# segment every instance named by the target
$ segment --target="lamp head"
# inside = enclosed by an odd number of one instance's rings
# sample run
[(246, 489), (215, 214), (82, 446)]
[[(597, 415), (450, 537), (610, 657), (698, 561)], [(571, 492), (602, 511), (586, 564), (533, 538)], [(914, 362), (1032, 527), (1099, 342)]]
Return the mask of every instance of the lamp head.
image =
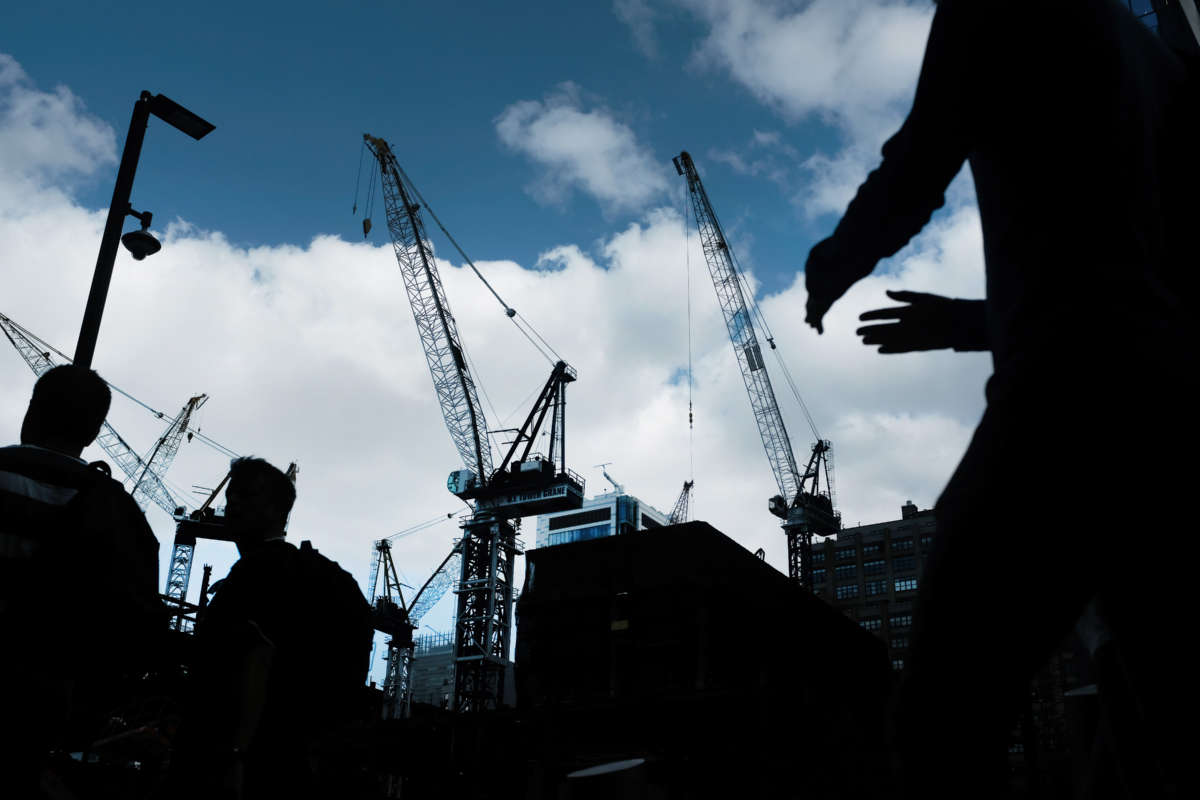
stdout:
[(143, 229), (128, 232), (121, 237), (122, 243), (136, 261), (143, 260), (147, 255), (152, 255), (161, 249), (161, 242), (147, 230)]

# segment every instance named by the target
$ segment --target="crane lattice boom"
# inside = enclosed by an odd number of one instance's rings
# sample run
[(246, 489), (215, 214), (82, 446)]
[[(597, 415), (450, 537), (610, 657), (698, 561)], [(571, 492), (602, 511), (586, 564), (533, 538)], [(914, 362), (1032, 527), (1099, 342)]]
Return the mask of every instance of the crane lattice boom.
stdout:
[(694, 481), (685, 481), (681, 492), (668, 519), (668, 524), (672, 525), (687, 522), (690, 493), (694, 485)]
[[(814, 535), (828, 536), (840, 529), (840, 518), (832, 505), (832, 483), (829, 471), (830, 441), (817, 438), (805, 471), (799, 470), (766, 367), (740, 277), (727, 241), (689, 153), (683, 152), (673, 160), (678, 173), (686, 177), (702, 248), (750, 401), (761, 439), (780, 492), (768, 502), (770, 511), (784, 520), (783, 526), (788, 538), (789, 576), (806, 586), (811, 586), (812, 566), (812, 539)], [(821, 492), (821, 472), (825, 472), (826, 490)]]
[(389, 231), (419, 335), (445, 421), (465, 466), (474, 472), (482, 484), (486, 483), (492, 475), (490, 446), (486, 436), (487, 425), (462, 346), (436, 267), (432, 250), (418, 213), (419, 207), (406, 186), (407, 180), (385, 140), (364, 134), (366, 145), (377, 161), (380, 168)]
[[(97, 438), (96, 442), (130, 480), (139, 482), (141, 490), (140, 496), (135, 497), (144, 511), (149, 500), (173, 516), (180, 506), (160, 478), (161, 470), (149, 470), (147, 465), (106, 420)], [(0, 314), (0, 328), (37, 377), (55, 366), (48, 353), (40, 350), (18, 325), (8, 317)]]
[(683, 151), (675, 160), (677, 170), (686, 177), (702, 248), (750, 401), (763, 445), (781, 495), (790, 503), (797, 495), (804, 484), (763, 359), (761, 350), (742, 287), (727, 241), (689, 154)]

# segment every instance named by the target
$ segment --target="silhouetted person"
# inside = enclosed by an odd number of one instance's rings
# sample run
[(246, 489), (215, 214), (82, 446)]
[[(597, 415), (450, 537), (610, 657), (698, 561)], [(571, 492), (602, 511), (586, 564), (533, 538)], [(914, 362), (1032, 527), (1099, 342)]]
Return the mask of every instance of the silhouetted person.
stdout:
[(296, 495), (293, 483), (284, 473), (259, 458), (242, 458), (232, 462), (224, 520), (241, 556), (225, 579), (215, 585), (215, 594), (198, 620), (195, 633), (198, 654), (196, 694), (181, 745), (187, 790), (208, 798), (212, 781), (225, 790), (244, 776), (244, 797), (317, 797), (321, 769), (312, 767), (313, 750), (355, 711), (355, 702), (365, 682), (373, 633), (369, 607), (352, 576), (304, 542), (299, 549), (285, 540), (285, 526)]
[[(157, 635), (166, 628), (167, 618), (157, 590), (158, 544), (138, 506), (101, 461), (91, 465), (79, 457), (85, 447), (94, 441), (108, 412), (111, 396), (106, 383), (92, 370), (68, 365), (52, 368), (37, 380), (21, 429), (21, 444), (0, 449), (0, 774), (4, 797), (34, 797), (48, 750), (66, 744), (63, 739), (71, 714), (101, 699), (123, 672), (143, 666)], [(83, 722), (81, 735), (99, 735)]]
[[(831, 236), (814, 247), (807, 262), (807, 319), (817, 330), (834, 300), (922, 229), (965, 160), (973, 173), (983, 229), (987, 296), (983, 303), (912, 293), (891, 294), (909, 305), (867, 313), (864, 320), (892, 320), (859, 330), (887, 353), (948, 347), (991, 351), (995, 370), (987, 385), (987, 408), (965, 455), (936, 504), (937, 532), (919, 592), (915, 628), (898, 703), (897, 727), (908, 796), (988, 797), (1004, 791), (1007, 739), (1033, 675), (1067, 634), (1091, 597), (1099, 595), (1135, 692), (1157, 774), (1137, 791), (1146, 798), (1195, 778), (1181, 768), (1196, 693), (1175, 615), (1191, 564), (1184, 509), (1192, 468), (1173, 465), (1196, 456), (1193, 413), (1184, 386), (1190, 378), (1191, 301), (1197, 242), (1196, 91), (1184, 62), (1114, 0), (1048, 0), (1037, 4), (996, 0), (943, 0), (935, 14), (912, 109)], [(1162, 532), (1161, 551), (1152, 545), (1153, 569), (1132, 568), (1130, 557)]]

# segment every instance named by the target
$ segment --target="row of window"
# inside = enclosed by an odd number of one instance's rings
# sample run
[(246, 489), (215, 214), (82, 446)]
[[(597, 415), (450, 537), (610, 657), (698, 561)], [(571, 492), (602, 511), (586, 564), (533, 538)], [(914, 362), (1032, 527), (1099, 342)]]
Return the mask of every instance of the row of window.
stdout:
[[(891, 539), (889, 548), (891, 553), (910, 552), (914, 550), (914, 537)], [(858, 551), (854, 546), (835, 548), (834, 556), (837, 561), (851, 561), (856, 559)], [(861, 553), (863, 557), (882, 554), (882, 542), (862, 544)], [(826, 559), (826, 550), (815, 550), (812, 556), (813, 563), (823, 563)], [(922, 550), (927, 550), (932, 541), (932, 534), (926, 534), (919, 537)]]
[[(889, 624), (892, 631), (900, 630), (912, 626), (912, 614), (901, 614), (889, 616)], [(859, 620), (858, 624), (867, 631), (880, 631), (882, 624), (881, 617), (867, 617)], [(891, 640), (891, 647), (896, 648), (908, 648), (908, 635), (894, 636)]]
[[(859, 586), (856, 582), (849, 584), (840, 584), (835, 587), (835, 597), (839, 600), (851, 599), (859, 596)], [(893, 581), (894, 590), (898, 593), (902, 592), (915, 591), (917, 587), (917, 578), (898, 578)], [(864, 584), (866, 596), (878, 596), (886, 593), (886, 581), (882, 580), (868, 581)]]

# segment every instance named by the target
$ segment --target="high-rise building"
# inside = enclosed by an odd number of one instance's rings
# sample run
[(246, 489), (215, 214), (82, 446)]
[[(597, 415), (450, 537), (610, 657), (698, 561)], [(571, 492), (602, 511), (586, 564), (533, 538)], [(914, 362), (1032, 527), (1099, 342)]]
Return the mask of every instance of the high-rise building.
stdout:
[(902, 519), (842, 529), (836, 536), (813, 544), (813, 589), (816, 594), (857, 622), (863, 628), (875, 634), (888, 645), (890, 665), (899, 672), (903, 667), (909, 645), (914, 600), (935, 528), (933, 510), (920, 510), (910, 501), (901, 507)]
[(539, 548), (662, 527), (668, 524), (668, 515), (633, 496), (619, 492), (611, 492), (586, 500), (581, 508), (539, 516), (537, 520), (535, 547)]

